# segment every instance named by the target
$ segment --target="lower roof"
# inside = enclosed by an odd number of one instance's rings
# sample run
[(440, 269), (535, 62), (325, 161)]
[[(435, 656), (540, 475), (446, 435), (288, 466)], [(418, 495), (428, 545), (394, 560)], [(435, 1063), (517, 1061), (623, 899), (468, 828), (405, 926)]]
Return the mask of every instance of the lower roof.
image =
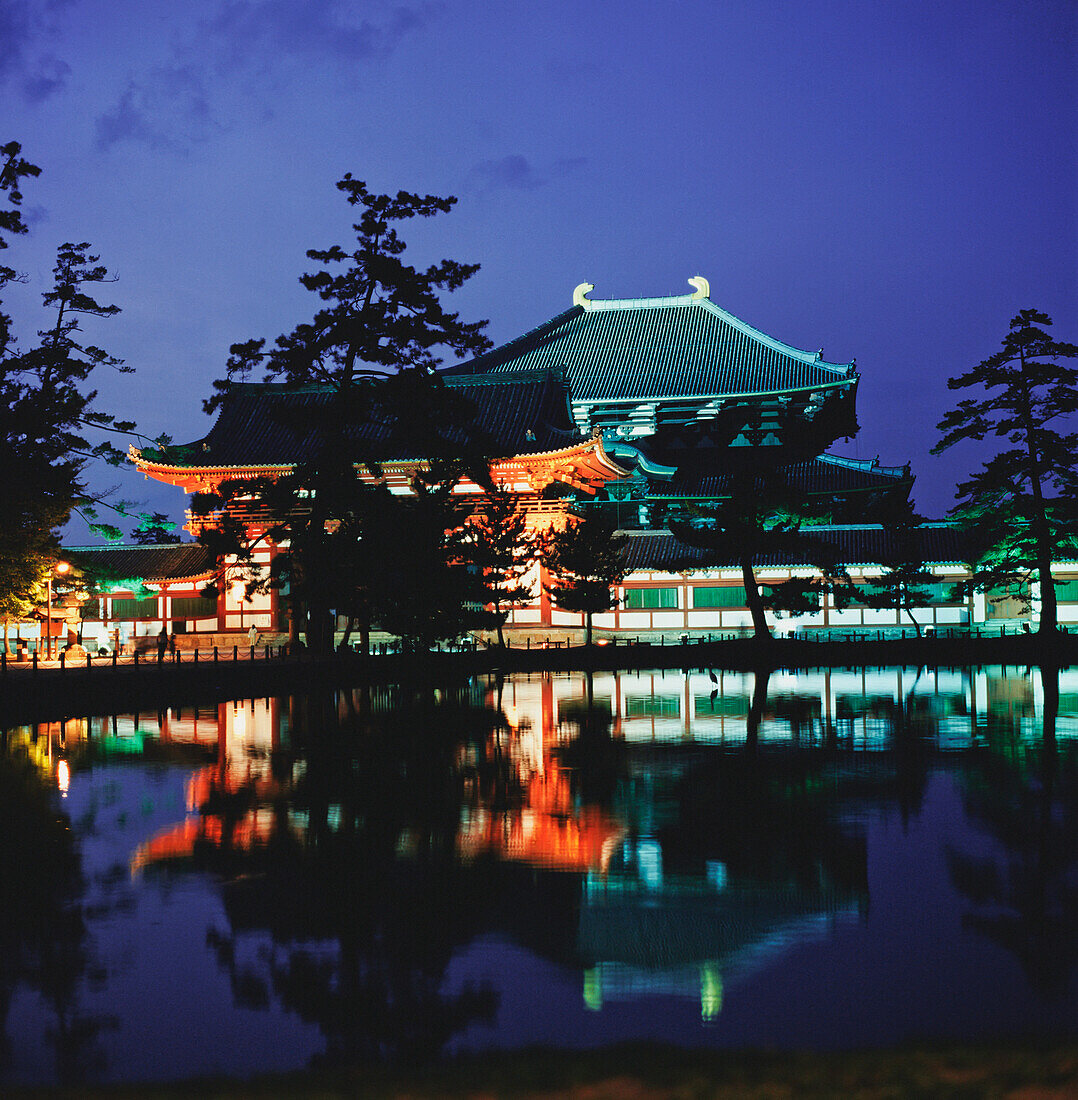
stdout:
[(155, 545), (115, 545), (64, 547), (63, 554), (68, 561), (97, 578), (108, 580), (136, 580), (158, 582), (206, 579), (216, 572), (216, 560), (206, 547), (198, 543), (178, 543)]
[[(713, 551), (691, 546), (681, 541), (671, 531), (628, 531), (627, 561), (632, 571), (680, 572), (697, 569), (736, 568), (739, 563), (719, 556)], [(897, 552), (893, 535), (880, 524), (817, 526), (802, 532), (832, 549), (837, 560), (846, 565), (880, 565)], [(964, 565), (967, 559), (961, 530), (950, 526), (929, 524), (916, 529), (916, 535), (923, 561), (930, 564)], [(755, 567), (807, 567), (812, 564), (782, 551), (757, 555), (752, 562)]]
[[(779, 481), (792, 491), (808, 495), (892, 492), (901, 486), (907, 495), (913, 482), (909, 467), (880, 466), (878, 459), (861, 460), (823, 454), (810, 459), (781, 466), (768, 475), (769, 485)], [(721, 498), (730, 492), (730, 477), (725, 474), (701, 475), (676, 476), (669, 481), (654, 481), (649, 488), (649, 498), (659, 500), (705, 500)]]
[[(389, 381), (393, 386), (411, 386), (399, 404), (415, 411), (414, 421), (407, 422), (379, 399), (379, 382), (357, 385), (352, 403), (356, 411), (345, 432), (359, 462), (425, 459), (453, 448), (470, 447), (491, 458), (540, 453), (561, 449), (581, 439), (570, 417), (565, 381), (557, 372), (539, 370), (494, 376), (445, 377), (431, 385), (428, 380), (401, 375)], [(312, 385), (297, 387), (279, 383), (235, 383), (226, 392), (216, 421), (203, 439), (154, 451), (146, 447), (139, 457), (174, 467), (251, 467), (295, 465), (316, 457), (326, 437), (325, 425), (338, 393), (330, 386)]]

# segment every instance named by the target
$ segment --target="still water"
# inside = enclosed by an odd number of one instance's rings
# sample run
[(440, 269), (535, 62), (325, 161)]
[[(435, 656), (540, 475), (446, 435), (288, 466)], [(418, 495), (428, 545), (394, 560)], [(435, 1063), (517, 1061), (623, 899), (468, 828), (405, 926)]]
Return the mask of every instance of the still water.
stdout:
[(520, 677), (437, 690), (402, 687), (334, 696), (243, 700), (209, 708), (85, 718), (6, 731), (0, 762), (0, 847), (4, 908), (0, 929), (0, 1083), (166, 1080), (207, 1074), (250, 1075), (340, 1060), (434, 1059), (459, 1051), (528, 1046), (589, 1047), (641, 1037), (688, 1046), (836, 1049), (916, 1041), (1078, 1036), (1078, 671), (886, 669), (753, 674), (702, 671)]

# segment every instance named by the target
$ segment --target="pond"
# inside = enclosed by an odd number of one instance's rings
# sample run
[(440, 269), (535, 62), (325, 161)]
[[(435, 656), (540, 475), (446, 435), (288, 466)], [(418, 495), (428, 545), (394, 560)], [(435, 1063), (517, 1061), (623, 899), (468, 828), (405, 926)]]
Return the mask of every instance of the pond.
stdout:
[(212, 1074), (240, 1077), (338, 1062), (441, 1059), (456, 1052), (538, 1045), (578, 1049), (643, 1038), (690, 1047), (851, 1049), (923, 1041), (1078, 1037), (1078, 671), (888, 668), (751, 674), (712, 670), (519, 676), (443, 688), (404, 686), (326, 696), (245, 700), (153, 714), (96, 716), (6, 731), (0, 762), (4, 919), (0, 924), (3, 1029), (0, 1084), (162, 1081)]

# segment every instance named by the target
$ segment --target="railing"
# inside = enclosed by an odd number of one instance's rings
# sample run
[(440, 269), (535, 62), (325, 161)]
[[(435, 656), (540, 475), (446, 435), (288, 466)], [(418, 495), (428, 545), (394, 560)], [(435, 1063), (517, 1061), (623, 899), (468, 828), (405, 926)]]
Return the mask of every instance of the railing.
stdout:
[[(150, 650), (121, 655), (114, 651), (104, 654), (93, 654), (88, 651), (74, 659), (62, 651), (57, 659), (44, 660), (36, 649), (27, 656), (13, 656), (0, 648), (0, 672), (6, 674), (9, 670), (70, 669), (91, 669), (95, 667), (115, 667), (151, 668), (166, 665), (190, 665), (283, 660), (294, 656), (285, 644), (256, 646), (236, 644), (208, 648), (184, 647), (161, 651)], [(683, 647), (753, 640), (752, 633), (710, 633), (697, 635), (681, 634), (673, 639), (661, 634), (652, 639), (604, 637), (593, 638), (592, 649), (608, 647), (642, 649)], [(844, 631), (822, 630), (771, 636), (777, 645), (796, 642), (818, 645), (841, 643), (845, 644), (917, 640), (915, 630), (907, 628), (899, 632), (876, 630)], [(949, 641), (1027, 636), (1031, 633), (1028, 623), (1019, 628), (989, 627), (938, 628), (920, 633), (920, 640), (944, 640)], [(546, 635), (539, 638), (530, 635), (523, 639), (505, 638), (505, 649), (520, 651), (562, 650), (588, 648), (584, 640)], [(473, 640), (435, 643), (431, 652), (464, 653), (478, 651), (481, 644)], [(382, 642), (373, 645), (369, 655), (374, 658), (410, 653), (398, 643)], [(336, 652), (359, 656), (359, 642), (348, 649)], [(488, 650), (498, 650), (498, 644), (492, 640), (487, 643)], [(1061, 633), (1069, 633), (1067, 626), (1060, 626)]]

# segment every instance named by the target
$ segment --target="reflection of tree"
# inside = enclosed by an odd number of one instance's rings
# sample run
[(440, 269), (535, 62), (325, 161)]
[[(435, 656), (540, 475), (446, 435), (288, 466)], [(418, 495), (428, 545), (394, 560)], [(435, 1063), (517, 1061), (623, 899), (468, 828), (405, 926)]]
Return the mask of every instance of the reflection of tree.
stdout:
[(759, 730), (766, 708), (767, 694), (771, 671), (770, 666), (760, 666), (754, 672), (754, 682), (753, 693), (747, 717), (746, 738), (746, 750), (754, 754), (758, 748)]
[(612, 803), (619, 780), (623, 776), (626, 765), (626, 746), (623, 740), (612, 738), (613, 716), (609, 697), (595, 697), (593, 673), (585, 673), (585, 698), (564, 700), (560, 705), (559, 718), (562, 726), (573, 732), (573, 736), (559, 752), (560, 762), (569, 770), (573, 795), (578, 802), (606, 807)]
[(678, 809), (677, 823), (659, 833), (671, 867), (695, 868), (710, 860), (722, 860), (731, 879), (787, 884), (814, 894), (821, 890), (862, 893), (867, 889), (865, 840), (843, 830), (835, 821), (835, 790), (827, 781), (827, 760), (817, 755), (784, 753), (765, 756), (725, 755), (720, 761), (702, 763), (686, 773), (675, 791)]
[[(234, 996), (248, 1007), (264, 1007), (273, 998), (323, 1030), (329, 1060), (407, 1059), (413, 1061), (433, 1058), (456, 1032), (492, 1015), (496, 1003), (489, 991), (468, 989), (452, 996), (442, 992), (446, 968), (457, 947), (472, 937), (485, 908), (456, 864), (455, 839), (461, 811), (459, 749), (476, 717), (470, 707), (443, 701), (436, 711), (430, 700), (402, 698), (390, 713), (372, 716), (367, 707), (353, 708), (341, 719), (335, 703), (307, 704), (294, 732), (306, 752), (306, 771), (279, 800), (274, 819), (278, 823), (264, 851), (243, 854), (243, 870), (225, 889), (232, 930), (227, 934), (211, 931), (210, 941), (233, 980)], [(269, 928), (274, 945), (253, 964), (241, 963), (244, 930)], [(219, 849), (202, 856), (235, 869), (238, 854)], [(307, 822), (300, 843), (287, 822)]]
[[(56, 1050), (57, 1078), (64, 1083), (82, 1082), (103, 1067), (103, 1057), (96, 1043), (99, 1032), (115, 1024), (110, 1018), (85, 1016), (78, 1009), (78, 993), (87, 976), (86, 929), (80, 900), (84, 889), (79, 858), (68, 819), (54, 808), (55, 791), (29, 757), (25, 745), (9, 742), (6, 734), (0, 758), (0, 895), (4, 898), (3, 918), (0, 922), (0, 1020), (6, 1020), (14, 992), (22, 984), (38, 991), (54, 1015), (55, 1023), (47, 1029), (47, 1038)], [(2, 1057), (5, 1062), (10, 1055), (5, 1041)]]
[(1055, 725), (1058, 709), (1058, 670), (1043, 669), (1044, 707), (1043, 738), (1023, 756), (1015, 752), (1011, 739), (1004, 740), (1002, 752), (992, 752), (978, 759), (966, 774), (964, 800), (968, 817), (982, 827), (1005, 851), (1001, 857), (950, 851), (949, 856), (952, 879), (971, 904), (964, 923), (1016, 955), (1035, 989), (1042, 994), (1059, 995), (1066, 989), (1078, 959), (1078, 848), (1078, 752), (1070, 743), (1062, 753), (1055, 744)]

